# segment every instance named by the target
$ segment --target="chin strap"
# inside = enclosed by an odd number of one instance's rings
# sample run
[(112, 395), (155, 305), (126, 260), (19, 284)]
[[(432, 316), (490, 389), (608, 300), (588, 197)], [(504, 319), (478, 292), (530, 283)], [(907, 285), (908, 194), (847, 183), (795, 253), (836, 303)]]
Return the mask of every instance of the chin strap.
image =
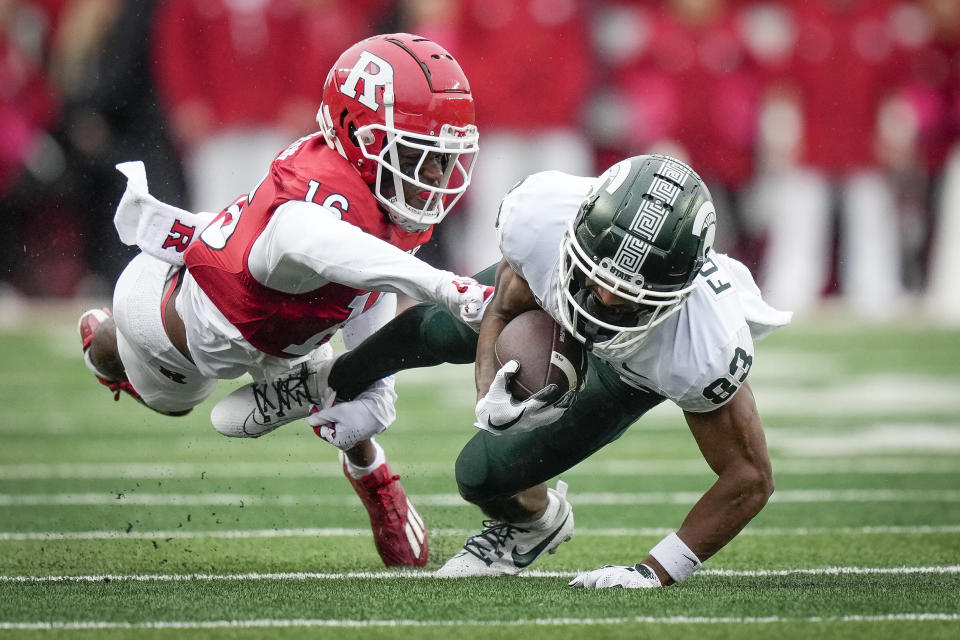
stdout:
[(608, 335), (604, 330), (584, 320), (582, 332), (586, 339), (585, 347), (589, 350), (592, 350), (597, 342), (604, 342), (611, 339), (617, 335), (616, 333)]
[[(428, 223), (419, 223), (409, 219), (400, 214), (396, 209), (388, 206), (387, 214), (392, 223), (400, 227), (405, 231), (412, 233), (419, 233), (425, 231), (432, 225)], [(400, 208), (406, 205), (399, 204), (399, 198), (395, 196), (389, 200), (393, 207)]]

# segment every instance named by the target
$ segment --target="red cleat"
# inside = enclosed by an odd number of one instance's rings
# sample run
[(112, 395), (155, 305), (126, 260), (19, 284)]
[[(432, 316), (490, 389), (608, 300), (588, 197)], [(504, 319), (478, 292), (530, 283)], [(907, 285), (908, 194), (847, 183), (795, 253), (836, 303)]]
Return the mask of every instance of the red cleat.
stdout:
[(423, 520), (408, 499), (397, 475), (393, 474), (387, 462), (360, 479), (353, 478), (348, 472), (345, 458), (341, 455), (345, 474), (366, 508), (370, 518), (376, 548), (385, 566), (424, 566), (428, 558), (428, 544), (427, 533)]
[[(106, 320), (113, 316), (109, 308), (91, 309), (83, 313), (79, 319), (78, 328), (82, 343), (82, 348), (85, 355), (89, 348), (98, 327)], [(95, 371), (93, 371), (99, 382), (109, 388), (114, 394), (114, 400), (118, 402), (121, 392), (126, 392), (139, 402), (144, 403), (141, 397), (128, 381), (108, 381)], [(85, 359), (89, 368), (93, 369), (91, 364)]]

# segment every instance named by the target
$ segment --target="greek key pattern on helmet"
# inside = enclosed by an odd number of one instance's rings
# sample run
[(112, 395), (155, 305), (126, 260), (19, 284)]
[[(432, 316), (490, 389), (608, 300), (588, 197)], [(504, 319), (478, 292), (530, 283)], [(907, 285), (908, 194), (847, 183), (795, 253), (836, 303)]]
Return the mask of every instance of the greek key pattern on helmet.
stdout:
[(629, 228), (641, 238), (628, 234), (621, 243), (613, 259), (614, 264), (618, 270), (627, 274), (638, 274), (649, 250), (649, 241), (655, 238), (667, 216), (660, 200), (644, 200)]
[(637, 236), (630, 234), (623, 240), (613, 260), (618, 270), (630, 274), (638, 274), (648, 254), (649, 244), (656, 238), (681, 192), (689, 173), (676, 163), (663, 161), (648, 192), (652, 199), (644, 199), (630, 226), (630, 230)]
[(657, 174), (680, 185), (682, 188), (690, 174), (690, 169), (684, 165), (666, 158), (658, 169)]

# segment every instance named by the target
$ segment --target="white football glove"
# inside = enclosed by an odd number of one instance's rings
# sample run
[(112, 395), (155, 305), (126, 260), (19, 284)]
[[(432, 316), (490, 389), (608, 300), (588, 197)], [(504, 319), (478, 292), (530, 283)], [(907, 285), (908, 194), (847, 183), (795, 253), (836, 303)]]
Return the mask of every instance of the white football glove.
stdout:
[(643, 564), (638, 564), (631, 567), (623, 566), (607, 565), (598, 569), (579, 574), (567, 584), (571, 587), (590, 588), (653, 588), (662, 586), (660, 580), (651, 568)]
[(442, 284), (439, 297), (446, 305), (451, 314), (458, 317), (475, 331), (479, 331), (484, 312), (493, 297), (494, 287), (481, 284), (472, 278), (457, 276)]
[(324, 407), (316, 407), (307, 417), (307, 421), (318, 435), (340, 449), (345, 451), (354, 447), (357, 443), (370, 438), (384, 431), (396, 418), (395, 402), (397, 395), (394, 389), (394, 380), (391, 376), (378, 381), (350, 401), (337, 403), (331, 396), (325, 399)]
[(508, 381), (519, 369), (519, 361), (510, 360), (498, 371), (486, 395), (479, 400), (475, 408), (476, 421), (475, 426), (496, 435), (507, 433), (523, 433), (557, 421), (564, 413), (572, 397), (573, 389), (560, 399), (552, 402), (542, 399), (555, 391), (555, 385), (549, 385), (523, 401), (516, 400), (507, 388)]

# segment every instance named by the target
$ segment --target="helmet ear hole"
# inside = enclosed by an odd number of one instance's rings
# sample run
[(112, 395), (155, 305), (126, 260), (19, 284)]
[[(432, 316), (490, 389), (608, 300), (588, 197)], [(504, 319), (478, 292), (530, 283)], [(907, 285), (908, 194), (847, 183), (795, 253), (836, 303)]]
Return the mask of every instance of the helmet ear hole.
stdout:
[(360, 145), (356, 133), (356, 126), (352, 121), (348, 124), (347, 129), (348, 137), (350, 141), (354, 146), (359, 147)]
[(348, 140), (356, 147), (360, 147), (359, 141), (357, 135), (357, 128), (355, 123), (352, 119), (347, 123), (347, 119), (349, 112), (346, 108), (341, 111), (339, 118), (340, 127), (346, 130)]

